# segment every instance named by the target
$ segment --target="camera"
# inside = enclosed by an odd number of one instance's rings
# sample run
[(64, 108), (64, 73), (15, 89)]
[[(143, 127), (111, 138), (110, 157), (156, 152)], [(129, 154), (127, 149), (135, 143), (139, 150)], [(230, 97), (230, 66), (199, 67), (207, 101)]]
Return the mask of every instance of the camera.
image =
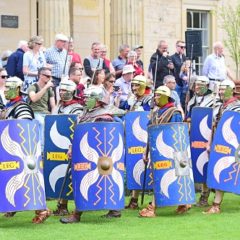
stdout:
[(114, 91), (117, 91), (115, 92), (119, 91), (120, 87), (121, 86), (113, 86)]

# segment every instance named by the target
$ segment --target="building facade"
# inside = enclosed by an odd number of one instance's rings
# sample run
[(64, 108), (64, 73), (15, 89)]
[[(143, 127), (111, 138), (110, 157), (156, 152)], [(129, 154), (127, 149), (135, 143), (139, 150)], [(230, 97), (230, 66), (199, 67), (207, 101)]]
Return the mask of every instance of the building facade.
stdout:
[[(63, 33), (74, 38), (75, 46), (75, 51), (80, 53), (82, 57), (89, 55), (91, 43), (97, 41), (104, 43), (108, 46), (108, 54), (111, 59), (118, 55), (118, 46), (126, 42), (131, 46), (139, 44), (144, 46), (143, 53), (143, 58), (146, 68), (151, 54), (155, 51), (159, 40), (166, 40), (169, 45), (169, 49), (170, 53), (174, 53), (176, 40), (185, 39), (185, 31), (190, 30), (200, 30), (202, 33), (202, 40), (203, 56), (196, 60), (199, 70), (204, 59), (212, 50), (212, 43), (218, 40), (222, 41), (225, 37), (224, 32), (219, 26), (220, 19), (218, 19), (216, 12), (226, 4), (236, 5), (238, 0), (173, 0), (169, 1), (165, 0), (20, 0), (0, 0), (0, 7), (1, 22), (0, 27), (0, 52), (9, 49), (14, 51), (19, 40), (27, 40), (34, 35), (43, 35), (45, 47), (50, 47), (54, 41), (54, 37), (56, 33)], [(232, 65), (230, 60), (227, 55), (227, 65)]]

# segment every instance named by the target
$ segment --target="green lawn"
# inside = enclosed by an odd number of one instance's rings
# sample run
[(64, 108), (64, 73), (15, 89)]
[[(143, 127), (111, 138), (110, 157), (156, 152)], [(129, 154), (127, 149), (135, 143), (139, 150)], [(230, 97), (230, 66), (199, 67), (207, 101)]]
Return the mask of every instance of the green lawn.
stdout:
[[(240, 220), (240, 200), (237, 195), (229, 194), (225, 194), (224, 201), (222, 205), (222, 213), (218, 215), (205, 215), (201, 213), (203, 209), (194, 207), (186, 214), (181, 216), (176, 216), (174, 212), (175, 207), (162, 208), (157, 210), (157, 218), (148, 219), (138, 218), (138, 211), (132, 210), (123, 210), (121, 218), (115, 219), (103, 219), (100, 216), (107, 211), (93, 212), (88, 212), (84, 213), (80, 223), (64, 225), (59, 222), (59, 217), (50, 217), (44, 224), (36, 225), (32, 224), (31, 220), (34, 214), (33, 212), (24, 212), (18, 213), (15, 217), (8, 219), (2, 216), (0, 218), (0, 240), (36, 240), (40, 239), (63, 240), (89, 240), (102, 239), (106, 240), (111, 239), (143, 239), (176, 240), (180, 239), (187, 240), (206, 240), (210, 239), (219, 240), (240, 240), (239, 226)], [(48, 201), (48, 208), (55, 209), (56, 201)], [(74, 205), (71, 201), (69, 209), (73, 211)], [(146, 196), (146, 203), (150, 200), (150, 196)], [(211, 196), (211, 202), (213, 196)]]

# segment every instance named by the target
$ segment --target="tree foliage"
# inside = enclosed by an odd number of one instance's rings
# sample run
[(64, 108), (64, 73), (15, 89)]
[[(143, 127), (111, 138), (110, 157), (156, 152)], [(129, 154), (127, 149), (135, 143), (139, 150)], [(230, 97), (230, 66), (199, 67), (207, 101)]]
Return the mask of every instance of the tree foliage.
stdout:
[(234, 60), (236, 69), (236, 79), (239, 79), (240, 61), (240, 0), (235, 8), (235, 6), (228, 5), (221, 8), (219, 12), (219, 15), (221, 19), (221, 28), (225, 30), (227, 34), (227, 36), (225, 40), (224, 39), (224, 43), (229, 52), (232, 59)]

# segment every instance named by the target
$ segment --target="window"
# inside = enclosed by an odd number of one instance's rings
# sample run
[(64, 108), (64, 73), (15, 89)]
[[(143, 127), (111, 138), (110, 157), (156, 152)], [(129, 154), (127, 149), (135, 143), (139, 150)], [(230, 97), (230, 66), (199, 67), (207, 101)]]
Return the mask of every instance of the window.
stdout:
[(198, 30), (202, 31), (202, 57), (197, 57), (199, 58), (195, 59), (196, 65), (196, 73), (199, 75), (201, 75), (202, 70), (203, 62), (209, 53), (210, 31), (209, 24), (210, 26), (210, 15), (208, 11), (188, 10), (187, 11), (187, 30)]

